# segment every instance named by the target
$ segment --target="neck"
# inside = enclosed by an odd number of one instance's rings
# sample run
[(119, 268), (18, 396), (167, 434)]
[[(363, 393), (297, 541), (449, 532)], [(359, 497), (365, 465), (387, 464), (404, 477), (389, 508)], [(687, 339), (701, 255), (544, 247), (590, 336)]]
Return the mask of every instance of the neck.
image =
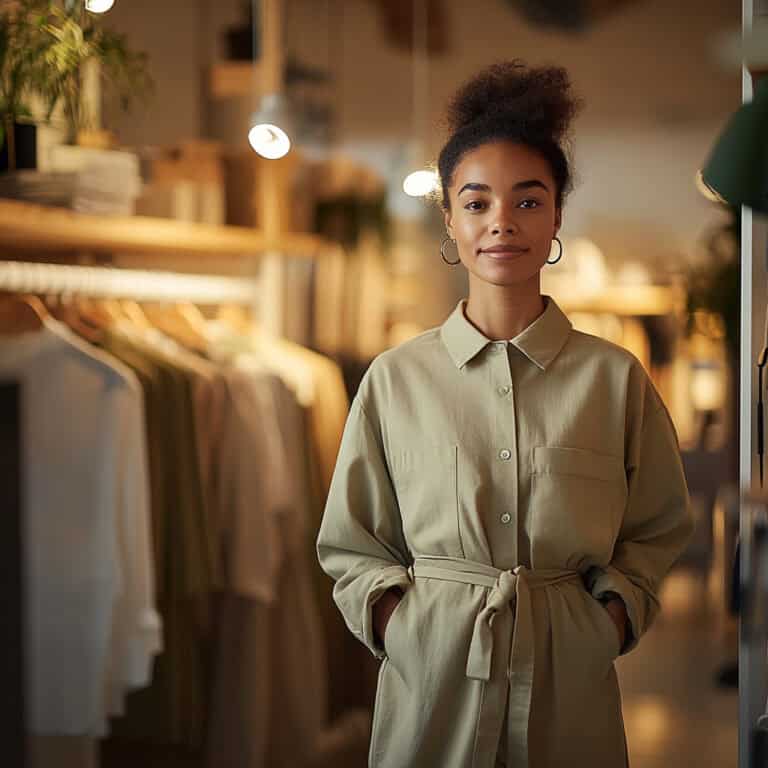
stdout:
[(465, 307), (465, 317), (490, 340), (502, 340), (515, 338), (544, 312), (545, 304), (540, 292), (538, 273), (534, 279), (524, 284), (508, 286), (498, 286), (485, 282), (470, 280), (469, 298)]

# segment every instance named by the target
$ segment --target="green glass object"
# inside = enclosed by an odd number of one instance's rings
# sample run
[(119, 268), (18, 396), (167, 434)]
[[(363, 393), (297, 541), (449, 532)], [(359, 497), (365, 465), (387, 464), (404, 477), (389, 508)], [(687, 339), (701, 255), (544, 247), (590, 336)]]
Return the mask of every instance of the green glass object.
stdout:
[(727, 203), (738, 206), (745, 205), (759, 212), (768, 213), (768, 76), (757, 81), (752, 101), (743, 105), (731, 118), (715, 144), (702, 172), (702, 178), (705, 184)]

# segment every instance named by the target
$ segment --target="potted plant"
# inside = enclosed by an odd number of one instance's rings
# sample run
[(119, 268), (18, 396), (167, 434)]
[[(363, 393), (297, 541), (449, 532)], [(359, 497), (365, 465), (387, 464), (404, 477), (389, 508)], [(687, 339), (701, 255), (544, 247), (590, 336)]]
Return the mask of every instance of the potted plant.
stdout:
[(46, 105), (46, 118), (50, 119), (58, 105), (62, 106), (67, 128), (67, 143), (76, 143), (81, 132), (96, 128), (83, 96), (85, 69), (90, 66), (97, 66), (106, 92), (117, 96), (123, 109), (129, 111), (134, 97), (147, 98), (152, 90), (152, 82), (147, 70), (147, 54), (130, 50), (125, 36), (103, 26), (101, 17), (87, 12), (81, 0), (66, 0), (63, 6), (52, 0), (48, 0), (48, 20), (39, 28), (43, 39), (40, 44), (43, 51), (42, 67), (34, 86)]
[(147, 97), (153, 87), (148, 73), (146, 54), (131, 50), (124, 36), (103, 26), (100, 17), (86, 11), (82, 0), (15, 0), (0, 10), (0, 143), (7, 146), (7, 168), (35, 167), (35, 161), (19, 157), (20, 141), (34, 153), (35, 144), (33, 115), (29, 100), (37, 97), (45, 108), (44, 121), (50, 121), (57, 107), (61, 106), (66, 124), (66, 142), (76, 143), (81, 132), (95, 128), (84, 95), (84, 78), (87, 67), (97, 67), (107, 95), (117, 95), (123, 108), (128, 110), (134, 96)]
[(28, 100), (40, 78), (40, 64), (48, 44), (47, 37), (42, 31), (48, 17), (49, 0), (22, 0), (4, 8), (0, 15), (0, 145), (3, 149), (0, 164), (3, 169), (36, 168), (36, 130)]

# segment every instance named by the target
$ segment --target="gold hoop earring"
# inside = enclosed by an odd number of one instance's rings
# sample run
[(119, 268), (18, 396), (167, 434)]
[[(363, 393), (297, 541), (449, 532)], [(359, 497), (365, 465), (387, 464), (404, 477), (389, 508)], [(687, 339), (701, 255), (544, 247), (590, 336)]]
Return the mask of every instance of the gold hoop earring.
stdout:
[(551, 261), (547, 258), (546, 263), (551, 265), (559, 262), (563, 255), (563, 245), (558, 237), (554, 237), (553, 240), (557, 241), (559, 245), (559, 252), (558, 256), (555, 260)]
[(455, 240), (447, 236), (441, 243), (440, 251), (442, 260), (447, 264), (451, 266), (454, 266), (460, 263), (460, 257), (455, 261), (450, 261), (446, 258), (444, 250), (447, 242), (451, 242), (455, 243)]

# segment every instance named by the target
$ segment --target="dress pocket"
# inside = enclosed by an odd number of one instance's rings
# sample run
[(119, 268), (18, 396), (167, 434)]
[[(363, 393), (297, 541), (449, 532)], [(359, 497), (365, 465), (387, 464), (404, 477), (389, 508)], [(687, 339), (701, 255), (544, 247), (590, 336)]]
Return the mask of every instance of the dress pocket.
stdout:
[(602, 640), (603, 646), (606, 650), (609, 662), (612, 663), (619, 655), (621, 650), (620, 645), (620, 638), (618, 630), (611, 616), (606, 608), (596, 599), (587, 593), (587, 602), (595, 619), (599, 634)]
[(401, 648), (407, 653), (407, 638), (401, 635), (404, 630), (400, 620), (406, 609), (405, 603), (413, 586), (407, 588), (390, 615), (384, 631), (383, 643), (386, 656), (403, 678), (408, 657), (401, 654)]
[(412, 551), (451, 556), (463, 556), (459, 533), (458, 444), (431, 444), (427, 443), (412, 447), (404, 447), (392, 452), (389, 464), (407, 542)]
[(567, 568), (578, 569), (588, 559), (603, 562), (610, 561), (623, 514), (627, 496), (626, 476), (622, 459), (584, 449), (548, 446), (538, 446), (533, 449), (531, 499), (531, 532), (532, 564), (538, 568)]

